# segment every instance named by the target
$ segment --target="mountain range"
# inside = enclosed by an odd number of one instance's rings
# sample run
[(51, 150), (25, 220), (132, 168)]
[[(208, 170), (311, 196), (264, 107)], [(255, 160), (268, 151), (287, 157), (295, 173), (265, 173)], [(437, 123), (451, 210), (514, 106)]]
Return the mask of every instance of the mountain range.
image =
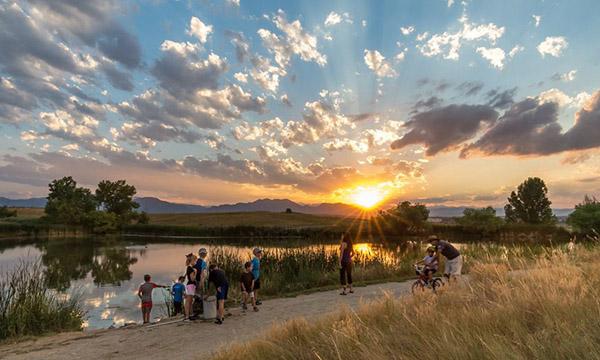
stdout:
[[(264, 211), (271, 212), (282, 212), (289, 208), (294, 212), (318, 215), (338, 215), (342, 216), (355, 214), (360, 210), (354, 206), (341, 203), (324, 203), (312, 205), (301, 204), (287, 199), (261, 199), (251, 202), (210, 206), (176, 203), (166, 201), (153, 197), (139, 197), (134, 200), (140, 204), (139, 210), (149, 213), (215, 213), (238, 212)], [(19, 207), (27, 207), (40, 208), (45, 206), (47, 198), (14, 199), (9, 199), (4, 197), (0, 197), (0, 206)], [(466, 207), (433, 206), (428, 208), (430, 211), (430, 217), (456, 217), (461, 216)], [(555, 215), (559, 217), (564, 217), (574, 210), (557, 208), (553, 210)], [(504, 210), (501, 208), (496, 209), (498, 216), (504, 216)]]

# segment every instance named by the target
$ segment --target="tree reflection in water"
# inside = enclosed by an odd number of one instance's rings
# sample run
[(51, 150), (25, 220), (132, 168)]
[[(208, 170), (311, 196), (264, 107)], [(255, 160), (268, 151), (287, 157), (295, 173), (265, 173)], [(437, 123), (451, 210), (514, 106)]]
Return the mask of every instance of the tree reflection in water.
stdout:
[(84, 279), (90, 272), (95, 284), (99, 286), (110, 285), (120, 285), (122, 281), (130, 280), (132, 276), (129, 267), (137, 262), (137, 258), (130, 253), (123, 245), (113, 242), (97, 242), (91, 239), (84, 239), (72, 241), (47, 241), (37, 246), (42, 253), (42, 260), (48, 280), (48, 287), (61, 291), (65, 291), (71, 286), (71, 282)]

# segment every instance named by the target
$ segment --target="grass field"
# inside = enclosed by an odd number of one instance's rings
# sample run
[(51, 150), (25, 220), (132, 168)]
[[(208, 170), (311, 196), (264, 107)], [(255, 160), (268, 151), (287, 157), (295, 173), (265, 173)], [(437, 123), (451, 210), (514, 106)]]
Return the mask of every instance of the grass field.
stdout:
[(355, 220), (352, 218), (345, 218), (334, 216), (325, 216), (296, 213), (252, 212), (238, 212), (236, 213), (189, 214), (150, 214), (150, 224), (163, 225), (195, 226), (204, 227), (221, 227), (244, 226), (267, 227), (308, 228), (315, 228), (337, 226), (348, 226)]
[(573, 248), (550, 249), (534, 262), (523, 260), (526, 270), (513, 272), (508, 261), (479, 262), (471, 267), (468, 285), (446, 287), (435, 296), (425, 293), (400, 299), (386, 298), (355, 311), (343, 310), (336, 314), (314, 321), (299, 319), (273, 328), (261, 338), (248, 343), (233, 346), (216, 355), (216, 359), (398, 359), (596, 359), (600, 356), (598, 319), (600, 315), (600, 265), (595, 260), (600, 253), (598, 247), (591, 249), (578, 245)]
[[(17, 212), (17, 219), (26, 220), (39, 218), (44, 215), (44, 209), (42, 208), (14, 208)], [(8, 218), (9, 221), (12, 218)], [(12, 207), (11, 210), (13, 210)]]

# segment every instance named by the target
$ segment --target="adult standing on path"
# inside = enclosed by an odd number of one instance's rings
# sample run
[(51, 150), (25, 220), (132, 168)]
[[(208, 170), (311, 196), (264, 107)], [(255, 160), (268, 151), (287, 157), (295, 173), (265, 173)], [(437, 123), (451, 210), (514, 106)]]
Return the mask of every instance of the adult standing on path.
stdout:
[(461, 274), (463, 262), (462, 257), (459, 251), (451, 244), (447, 241), (438, 239), (440, 238), (436, 235), (431, 235), (428, 240), (431, 245), (435, 246), (437, 253), (441, 253), (446, 259), (445, 263), (444, 276), (450, 279), (456, 280)]
[(349, 293), (353, 293), (352, 280), (352, 266), (353, 268), (352, 258), (354, 255), (353, 246), (350, 235), (346, 233), (342, 235), (340, 247), (340, 280), (342, 288), (340, 295), (347, 295), (346, 291), (347, 285), (349, 288)]
[(255, 279), (254, 286), (254, 291), (255, 301), (256, 305), (261, 305), (261, 302), (258, 297), (258, 291), (261, 287), (260, 270), (260, 263), (263, 253), (262, 249), (257, 247), (253, 249), (253, 254), (254, 256), (251, 262), (252, 264), (252, 273)]
[(208, 265), (206, 261), (207, 256), (208, 252), (206, 248), (199, 248), (198, 254), (198, 258), (193, 266), (196, 271), (196, 291), (193, 308), (194, 315), (199, 315), (197, 314), (203, 313), (203, 303), (202, 299), (204, 298), (206, 281), (208, 274)]

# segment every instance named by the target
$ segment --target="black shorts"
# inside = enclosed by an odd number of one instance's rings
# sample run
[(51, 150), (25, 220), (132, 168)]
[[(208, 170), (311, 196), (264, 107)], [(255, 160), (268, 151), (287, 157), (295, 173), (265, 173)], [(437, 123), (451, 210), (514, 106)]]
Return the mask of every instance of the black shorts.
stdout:
[(255, 279), (254, 283), (254, 287), (253, 290), (257, 290), (260, 289), (260, 277), (259, 279)]
[(432, 274), (436, 273), (438, 271), (435, 269), (431, 269), (427, 268), (423, 270), (423, 274), (426, 276), (427, 276), (431, 273)]
[(174, 315), (180, 314), (183, 313), (182, 308), (182, 302), (175, 302), (175, 301), (173, 302), (174, 308)]

